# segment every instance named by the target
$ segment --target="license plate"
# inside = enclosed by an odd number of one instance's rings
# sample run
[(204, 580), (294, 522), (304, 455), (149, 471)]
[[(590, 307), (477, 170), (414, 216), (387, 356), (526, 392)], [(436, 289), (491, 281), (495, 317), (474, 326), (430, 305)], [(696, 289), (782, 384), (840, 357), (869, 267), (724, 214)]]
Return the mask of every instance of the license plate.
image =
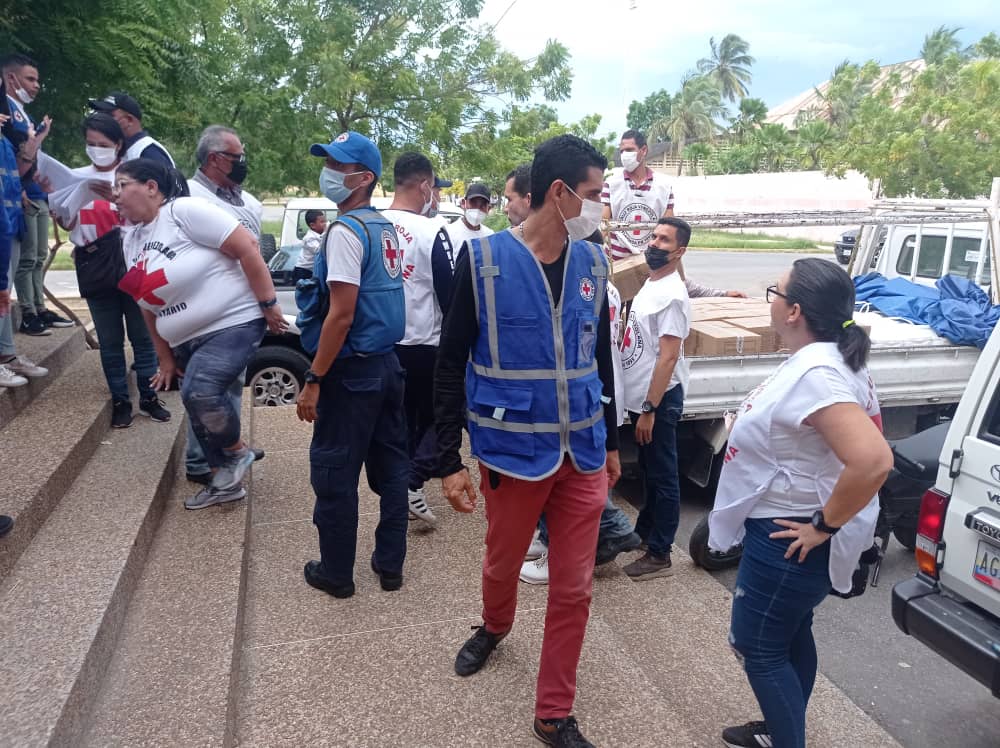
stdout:
[(996, 590), (1000, 590), (1000, 549), (984, 541), (979, 541), (973, 572), (974, 579)]

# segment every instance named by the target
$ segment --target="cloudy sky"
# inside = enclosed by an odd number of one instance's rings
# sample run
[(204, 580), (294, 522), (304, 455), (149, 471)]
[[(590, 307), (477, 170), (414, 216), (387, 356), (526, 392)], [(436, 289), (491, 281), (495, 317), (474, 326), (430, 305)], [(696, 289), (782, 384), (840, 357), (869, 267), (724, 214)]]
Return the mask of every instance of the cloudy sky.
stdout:
[(963, 28), (958, 37), (968, 45), (991, 31), (1000, 32), (1000, 4), (995, 0), (950, 0), (944, 3), (921, 0), (844, 0), (817, 2), (813, 0), (700, 0), (685, 4), (663, 0), (486, 0), (480, 20), (496, 26), (495, 33), (504, 46), (524, 58), (536, 54), (551, 37), (568, 47), (575, 76), (571, 98), (555, 105), (562, 121), (571, 122), (595, 112), (603, 115), (601, 131), (623, 131), (629, 103), (661, 88), (675, 92), (684, 73), (694, 68), (698, 58), (709, 55), (709, 38), (734, 33), (746, 39), (756, 60), (750, 92), (772, 107), (827, 79), (833, 68), (846, 58), (859, 63), (872, 58), (886, 64), (917, 58), (925, 35), (940, 25)]

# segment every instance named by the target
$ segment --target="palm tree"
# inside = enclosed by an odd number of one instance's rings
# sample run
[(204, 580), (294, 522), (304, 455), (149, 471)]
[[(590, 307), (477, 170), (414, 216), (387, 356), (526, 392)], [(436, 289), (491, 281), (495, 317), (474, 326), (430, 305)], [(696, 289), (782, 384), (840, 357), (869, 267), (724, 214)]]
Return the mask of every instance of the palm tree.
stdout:
[(684, 145), (690, 141), (710, 140), (718, 130), (717, 120), (725, 112), (718, 83), (706, 76), (692, 76), (685, 80), (679, 93), (675, 96), (670, 115), (654, 123), (650, 129), (650, 137), (670, 140), (673, 155), (682, 158)]
[(764, 160), (765, 170), (771, 172), (781, 171), (785, 160), (790, 155), (792, 143), (791, 135), (782, 124), (764, 124), (754, 132), (751, 144), (760, 160)]
[(835, 140), (834, 132), (830, 124), (822, 120), (813, 120), (802, 125), (797, 132), (797, 145), (805, 169), (819, 169), (824, 152)]
[(685, 148), (685, 153), (691, 165), (691, 174), (696, 175), (699, 170), (699, 165), (705, 161), (712, 154), (712, 148), (708, 143), (702, 142), (695, 142)]
[(738, 98), (742, 99), (748, 95), (748, 85), (751, 81), (752, 75), (749, 69), (756, 60), (749, 54), (749, 44), (738, 35), (728, 33), (717, 46), (714, 37), (710, 39), (711, 57), (699, 59), (697, 66), (700, 73), (712, 77), (718, 84), (724, 97), (733, 102)]
[(957, 54), (961, 56), (967, 52), (962, 50), (961, 45), (957, 37), (960, 27), (949, 28), (942, 25), (926, 36), (921, 51), (921, 56), (928, 65), (939, 64), (952, 54)]
[(742, 99), (739, 104), (739, 111), (737, 116), (731, 120), (730, 132), (738, 142), (744, 142), (748, 134), (766, 119), (768, 109), (764, 101), (760, 99), (747, 97)]

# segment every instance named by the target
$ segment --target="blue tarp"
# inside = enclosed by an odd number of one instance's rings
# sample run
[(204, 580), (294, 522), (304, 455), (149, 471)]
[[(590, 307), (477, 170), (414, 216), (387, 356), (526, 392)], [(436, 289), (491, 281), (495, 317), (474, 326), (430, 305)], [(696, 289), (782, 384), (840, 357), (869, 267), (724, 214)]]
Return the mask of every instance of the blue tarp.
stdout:
[(902, 278), (887, 279), (878, 272), (854, 278), (857, 302), (865, 301), (886, 316), (903, 318), (919, 324), (927, 324), (938, 334), (955, 344), (972, 345), (983, 349), (1000, 315), (1000, 306), (992, 306), (988, 296), (974, 283), (958, 276), (948, 275), (938, 280), (934, 289)]

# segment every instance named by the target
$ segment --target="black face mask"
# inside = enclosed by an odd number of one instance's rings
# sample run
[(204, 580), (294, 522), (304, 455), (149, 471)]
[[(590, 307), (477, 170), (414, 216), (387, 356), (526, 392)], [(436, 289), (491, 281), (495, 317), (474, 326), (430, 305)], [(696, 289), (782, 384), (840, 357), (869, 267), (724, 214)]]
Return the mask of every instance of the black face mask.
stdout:
[(650, 269), (655, 270), (666, 266), (670, 261), (670, 253), (664, 250), (648, 247), (645, 251), (645, 260)]
[(248, 166), (246, 160), (240, 161), (232, 162), (232, 168), (228, 176), (230, 180), (237, 184), (242, 184), (247, 176), (248, 170)]

